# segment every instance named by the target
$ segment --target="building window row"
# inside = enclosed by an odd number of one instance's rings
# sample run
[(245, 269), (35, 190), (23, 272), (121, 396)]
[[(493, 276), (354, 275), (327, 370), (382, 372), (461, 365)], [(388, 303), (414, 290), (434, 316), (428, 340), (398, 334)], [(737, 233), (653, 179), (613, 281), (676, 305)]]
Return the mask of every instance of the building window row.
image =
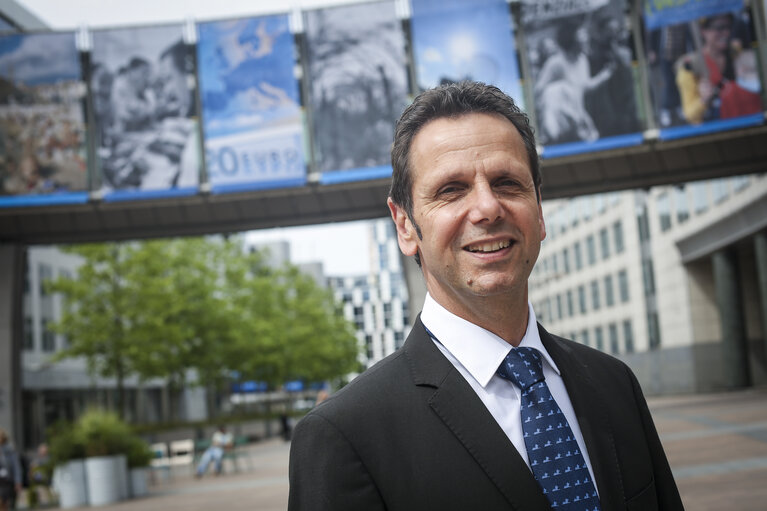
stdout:
[[(610, 228), (604, 227), (598, 232), (599, 252), (597, 250), (597, 240), (594, 234), (588, 235), (585, 240), (585, 264), (592, 267), (599, 261), (607, 260), (613, 254), (622, 254), (625, 250), (625, 245), (622, 222), (618, 220)], [(577, 271), (584, 267), (584, 252), (581, 242), (577, 241), (570, 247), (565, 247), (559, 252), (555, 252), (548, 258), (543, 258), (542, 264), (544, 273), (550, 269), (554, 274), (558, 274), (561, 269), (564, 274), (569, 274), (573, 268)]]
[(619, 322), (612, 322), (606, 325), (598, 325), (591, 329), (584, 329), (579, 333), (574, 331), (570, 335), (571, 338), (583, 344), (615, 355), (620, 354), (632, 354), (635, 350), (633, 328), (630, 318)]
[[(549, 321), (555, 321), (569, 317), (573, 317), (577, 314), (584, 315), (590, 311), (597, 311), (604, 307), (608, 308), (614, 306), (618, 303), (628, 303), (630, 299), (629, 283), (627, 270), (623, 269), (617, 273), (617, 280), (613, 274), (607, 275), (600, 279), (594, 279), (587, 285), (583, 284), (573, 289), (569, 289), (552, 297), (544, 298), (537, 307), (540, 316)], [(590, 297), (590, 308), (588, 302), (587, 293)], [(616, 279), (617, 281), (617, 295), (616, 292)]]

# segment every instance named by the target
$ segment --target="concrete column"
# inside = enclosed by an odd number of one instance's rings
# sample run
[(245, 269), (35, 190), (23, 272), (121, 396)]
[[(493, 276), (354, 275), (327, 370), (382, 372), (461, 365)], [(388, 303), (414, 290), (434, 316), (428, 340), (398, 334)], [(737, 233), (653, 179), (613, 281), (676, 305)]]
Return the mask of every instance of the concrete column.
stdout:
[(750, 386), (750, 375), (746, 334), (741, 293), (741, 286), (738, 269), (736, 252), (724, 249), (714, 253), (712, 257), (713, 263), (715, 294), (721, 321), (722, 341), (722, 364), (726, 384), (733, 388)]
[(18, 447), (24, 445), (22, 421), (21, 394), (21, 350), (23, 335), (23, 289), (26, 272), (26, 247), (19, 244), (0, 244), (0, 427), (7, 431), (10, 437)]
[(758, 284), (759, 294), (762, 337), (764, 345), (764, 351), (767, 355), (767, 232), (756, 233), (755, 240), (755, 254)]

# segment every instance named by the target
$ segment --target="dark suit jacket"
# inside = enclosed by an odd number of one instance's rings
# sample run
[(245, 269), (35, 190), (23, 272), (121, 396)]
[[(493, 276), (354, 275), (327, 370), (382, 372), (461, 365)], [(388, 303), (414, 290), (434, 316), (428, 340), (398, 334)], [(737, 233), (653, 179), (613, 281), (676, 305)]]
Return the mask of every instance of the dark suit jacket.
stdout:
[[(402, 348), (373, 367), (309, 413), (295, 428), (291, 447), (289, 511), (453, 510), (547, 510), (551, 508), (528, 467), (469, 384), (432, 342), (419, 319)], [(666, 458), (636, 378), (625, 364), (607, 355), (571, 341), (551, 335), (538, 325), (543, 344), (559, 367), (574, 408), (590, 457), (603, 510), (679, 510), (683, 507)]]

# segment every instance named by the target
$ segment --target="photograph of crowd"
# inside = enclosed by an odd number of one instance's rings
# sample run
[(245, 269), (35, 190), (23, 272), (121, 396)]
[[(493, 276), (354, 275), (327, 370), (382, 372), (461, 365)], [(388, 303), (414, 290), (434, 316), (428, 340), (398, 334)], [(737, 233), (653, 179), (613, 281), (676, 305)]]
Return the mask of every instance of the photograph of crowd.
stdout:
[(481, 81), (498, 87), (515, 99), (520, 106), (524, 104), (509, 7), (505, 0), (412, 0), (412, 10), (411, 25), (413, 50), (419, 89), (424, 90), (441, 84), (468, 80)]
[(719, 5), (719, 12), (715, 11), (701, 17), (699, 11), (689, 11), (690, 16), (697, 16), (681, 23), (664, 24), (662, 19), (647, 32), (645, 39), (654, 112), (657, 124), (662, 128), (689, 124), (696, 125), (706, 122), (743, 116), (762, 112), (761, 84), (751, 19), (747, 8), (722, 12)]
[(91, 58), (90, 81), (102, 191), (108, 192), (114, 190), (155, 190), (196, 187), (199, 181), (199, 135), (195, 117), (194, 82), (195, 73), (193, 47), (183, 42), (181, 25), (97, 31), (93, 33), (93, 48)]
[(537, 132), (543, 145), (552, 145), (575, 142), (592, 142), (602, 138), (639, 132), (641, 127), (637, 108), (630, 33), (625, 13), (625, 0), (525, 0), (522, 5), (527, 64), (531, 73)]
[(294, 39), (289, 27), (287, 14), (256, 18), (208, 22), (199, 25), (198, 60), (204, 131), (207, 175), (214, 191), (225, 185), (284, 182), (288, 179), (301, 179), (306, 175), (303, 153), (303, 127), (298, 83), (294, 73), (296, 63)]
[(79, 54), (76, 48), (74, 33), (9, 34), (0, 38), (0, 195), (16, 195), (60, 193), (83, 191), (87, 188), (87, 166), (85, 156), (85, 142), (84, 101), (86, 89), (81, 77)]
[(305, 28), (308, 56), (310, 101), (312, 108), (312, 130), (317, 170), (321, 172), (377, 167), (390, 164), (389, 148), (397, 118), (407, 103), (408, 90), (405, 53), (405, 42), (401, 24), (396, 16), (394, 2), (374, 2), (304, 12)]

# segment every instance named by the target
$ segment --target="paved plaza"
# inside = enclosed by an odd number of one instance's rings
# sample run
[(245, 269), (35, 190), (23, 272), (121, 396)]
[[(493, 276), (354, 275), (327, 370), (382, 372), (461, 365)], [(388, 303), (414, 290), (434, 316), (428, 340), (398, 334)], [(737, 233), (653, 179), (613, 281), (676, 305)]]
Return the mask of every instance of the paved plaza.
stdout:
[[(654, 398), (650, 400), (650, 406), (680, 488), (687, 511), (753, 511), (767, 509), (767, 396), (767, 388), (728, 393), (690, 396)], [(191, 467), (176, 467), (171, 478), (152, 484), (149, 497), (98, 508), (104, 511), (211, 511), (284, 511), (287, 506), (288, 484), (287, 476), (289, 443), (274, 439), (250, 446), (253, 464), (251, 470), (235, 473), (229, 464), (227, 473), (219, 477), (207, 476), (199, 480), (193, 478)]]

